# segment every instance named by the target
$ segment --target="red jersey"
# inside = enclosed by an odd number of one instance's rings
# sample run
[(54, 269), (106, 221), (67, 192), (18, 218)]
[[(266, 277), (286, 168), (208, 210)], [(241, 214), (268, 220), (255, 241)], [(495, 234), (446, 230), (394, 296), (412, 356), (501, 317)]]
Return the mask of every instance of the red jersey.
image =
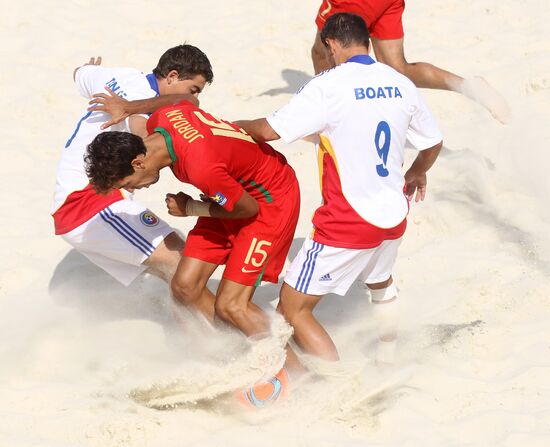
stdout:
[(316, 23), (319, 30), (321, 30), (324, 24), (329, 17), (337, 13), (354, 13), (362, 17), (365, 21), (368, 27), (371, 37), (382, 39), (401, 39), (404, 35), (402, 21), (402, 17), (405, 6), (404, 0), (323, 0), (318, 12), (316, 19)]
[(189, 102), (185, 101), (179, 104), (158, 109), (148, 120), (147, 129), (149, 133), (158, 132), (164, 136), (168, 150), (173, 161), (172, 169), (175, 175), (180, 181), (191, 184), (196, 187), (218, 204), (230, 212), (246, 190), (260, 205), (278, 200), (294, 186), (295, 176), (285, 157), (266, 143), (257, 143), (242, 129), (232, 123), (218, 119), (198, 108)]

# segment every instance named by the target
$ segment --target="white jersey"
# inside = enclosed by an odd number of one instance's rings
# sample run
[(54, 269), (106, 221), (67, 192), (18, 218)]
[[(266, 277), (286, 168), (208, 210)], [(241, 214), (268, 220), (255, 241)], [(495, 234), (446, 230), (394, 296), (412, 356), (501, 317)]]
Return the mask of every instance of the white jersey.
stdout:
[[(94, 112), (86, 111), (77, 123), (66, 143), (57, 167), (55, 191), (52, 213), (62, 206), (69, 194), (83, 189), (88, 185), (89, 181), (85, 171), (84, 157), (87, 145), (101, 132), (100, 126), (108, 120), (109, 116), (103, 112)], [(91, 99), (94, 93), (106, 93), (105, 86), (109, 87), (118, 95), (128, 100), (144, 99), (156, 96), (158, 92), (158, 86), (153, 75), (146, 76), (138, 70), (130, 68), (108, 68), (92, 65), (86, 65), (76, 71), (75, 82), (79, 93), (87, 99)], [(120, 131), (129, 131), (127, 120), (111, 127), (107, 130)]]
[[(332, 207), (323, 216), (317, 216), (316, 230), (322, 225), (331, 225), (333, 220), (341, 222), (341, 234), (354, 230), (345, 224), (357, 214), (366, 222), (382, 229), (390, 229), (403, 222), (408, 212), (408, 202), (403, 192), (404, 180), (403, 168), (405, 143), (407, 139), (418, 150), (427, 149), (439, 143), (443, 139), (437, 125), (415, 86), (410, 80), (385, 64), (377, 63), (367, 55), (358, 55), (346, 62), (313, 78), (296, 94), (288, 104), (267, 118), (269, 125), (288, 143), (312, 134), (320, 134), (319, 149), (324, 206)], [(334, 173), (322, 172), (332, 168)], [(322, 212), (323, 206), (316, 213)]]

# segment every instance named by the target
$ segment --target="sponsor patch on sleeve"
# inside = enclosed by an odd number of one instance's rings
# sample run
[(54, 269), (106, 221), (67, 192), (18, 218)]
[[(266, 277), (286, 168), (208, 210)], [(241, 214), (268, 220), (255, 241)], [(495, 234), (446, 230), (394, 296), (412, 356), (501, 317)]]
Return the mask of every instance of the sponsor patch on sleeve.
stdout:
[(227, 203), (227, 199), (224, 194), (220, 193), (222, 192), (218, 192), (212, 196), (210, 196), (210, 199), (221, 206), (225, 205)]

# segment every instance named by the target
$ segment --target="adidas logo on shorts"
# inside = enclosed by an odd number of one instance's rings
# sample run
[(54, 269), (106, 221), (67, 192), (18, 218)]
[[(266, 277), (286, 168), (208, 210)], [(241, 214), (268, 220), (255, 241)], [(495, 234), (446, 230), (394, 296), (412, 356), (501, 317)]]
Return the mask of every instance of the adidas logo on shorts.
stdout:
[(329, 273), (326, 274), (320, 277), (319, 281), (331, 281), (332, 279)]

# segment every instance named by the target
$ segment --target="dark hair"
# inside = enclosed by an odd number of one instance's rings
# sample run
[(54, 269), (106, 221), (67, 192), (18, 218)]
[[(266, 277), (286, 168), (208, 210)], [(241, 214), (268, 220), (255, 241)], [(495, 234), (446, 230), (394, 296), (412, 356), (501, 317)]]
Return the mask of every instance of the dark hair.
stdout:
[(338, 41), (344, 48), (348, 47), (352, 44), (358, 44), (369, 48), (369, 39), (370, 35), (366, 24), (362, 17), (352, 13), (338, 13), (329, 17), (322, 28), (320, 36), (322, 42), (326, 46), (326, 39), (332, 39)]
[(111, 190), (116, 182), (134, 173), (134, 169), (131, 163), (138, 155), (146, 153), (146, 148), (143, 141), (140, 137), (128, 132), (111, 131), (98, 134), (91, 143), (87, 146), (87, 150), (84, 160), (86, 173), (94, 190), (101, 194), (106, 194)]
[(179, 80), (190, 79), (198, 75), (202, 75), (209, 84), (213, 82), (213, 74), (210, 62), (206, 55), (197, 47), (187, 44), (183, 44), (169, 49), (160, 58), (156, 68), (152, 69), (154, 74), (157, 78), (165, 78), (173, 70), (177, 71)]

